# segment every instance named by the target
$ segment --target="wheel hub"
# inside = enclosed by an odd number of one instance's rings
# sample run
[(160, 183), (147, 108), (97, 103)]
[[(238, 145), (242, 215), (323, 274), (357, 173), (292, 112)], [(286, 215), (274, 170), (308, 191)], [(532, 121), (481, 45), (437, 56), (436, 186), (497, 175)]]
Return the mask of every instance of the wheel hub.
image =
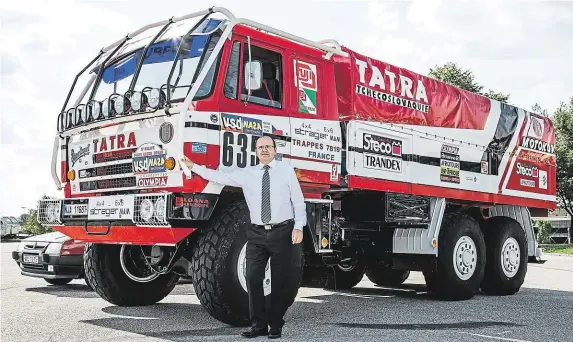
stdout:
[(502, 247), (501, 258), (502, 269), (504, 273), (507, 277), (512, 277), (516, 274), (519, 269), (520, 263), (520, 250), (519, 245), (514, 238), (510, 237), (504, 243)]
[[(241, 286), (245, 292), (248, 292), (247, 285), (246, 274), (246, 253), (247, 243), (245, 243), (240, 252), (237, 263), (237, 273)], [(264, 295), (267, 296), (271, 293), (271, 280), (270, 257), (265, 268), (265, 275), (263, 281), (263, 285)]]
[(467, 236), (462, 236), (457, 242), (454, 248), (454, 258), (453, 256), (454, 269), (458, 277), (463, 280), (468, 280), (473, 274), (476, 268), (477, 264), (477, 250), (476, 246), (474, 242), (471, 238)]
[(145, 258), (146, 258), (141, 249), (135, 246), (122, 245), (120, 252), (120, 263), (123, 271), (132, 281), (143, 283), (152, 281), (157, 278), (160, 274), (151, 269), (147, 263)]

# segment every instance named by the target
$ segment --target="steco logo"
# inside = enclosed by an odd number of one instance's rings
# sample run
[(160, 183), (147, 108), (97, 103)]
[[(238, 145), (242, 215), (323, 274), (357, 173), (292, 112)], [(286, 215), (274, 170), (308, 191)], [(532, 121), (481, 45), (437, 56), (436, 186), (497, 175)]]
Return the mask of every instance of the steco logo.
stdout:
[(402, 157), (402, 141), (389, 138), (385, 137), (382, 137), (366, 133), (365, 132), (363, 140), (363, 147), (365, 151), (370, 152), (396, 157)]
[(537, 178), (539, 174), (539, 170), (538, 167), (531, 165), (518, 162), (517, 165), (517, 173), (518, 175), (530, 177)]

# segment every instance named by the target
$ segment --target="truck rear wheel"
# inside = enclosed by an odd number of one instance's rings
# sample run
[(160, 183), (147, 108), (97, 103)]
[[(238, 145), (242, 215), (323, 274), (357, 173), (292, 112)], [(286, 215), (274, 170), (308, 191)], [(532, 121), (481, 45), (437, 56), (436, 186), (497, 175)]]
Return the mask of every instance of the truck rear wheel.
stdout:
[(164, 298), (174, 289), (179, 277), (175, 273), (161, 274), (156, 273), (147, 266), (139, 246), (135, 246), (108, 244), (86, 244), (84, 256), (84, 265), (86, 281), (101, 298), (113, 304), (120, 306), (141, 306), (155, 304)]
[(437, 264), (435, 269), (423, 271), (428, 289), (440, 299), (445, 300), (464, 300), (471, 299), (478, 290), (483, 279), (486, 256), (484, 237), (478, 223), (471, 216), (461, 213), (446, 213), (444, 217), (438, 240), (438, 251)]
[[(196, 294), (202, 305), (211, 316), (224, 323), (237, 326), (245, 326), (250, 324), (248, 294), (246, 284), (246, 251), (247, 241), (246, 230), (250, 225), (249, 209), (244, 201), (239, 201), (231, 204), (223, 210), (201, 234), (195, 245), (192, 260), (193, 275), (192, 279)], [(297, 278), (288, 284), (285, 292), (289, 302), (293, 302), (297, 294), (302, 274), (303, 259), (302, 248), (300, 243), (295, 250), (300, 252), (294, 256), (294, 268), (292, 276)], [(271, 295), (271, 272), (269, 259), (263, 284), (265, 296)]]
[(487, 262), (485, 268), (485, 272), (481, 287), (482, 292), (491, 295), (511, 295), (518, 292), (524, 281), (527, 270), (527, 265), (528, 259), (526, 237), (525, 233), (521, 226), (515, 221), (496, 217), (487, 221), (488, 225), (485, 231), (485, 238), (487, 249)]
[(390, 265), (379, 265), (369, 266), (366, 270), (366, 275), (371, 282), (377, 285), (382, 286), (396, 286), (400, 285), (409, 277), (410, 273), (409, 271), (393, 269)]

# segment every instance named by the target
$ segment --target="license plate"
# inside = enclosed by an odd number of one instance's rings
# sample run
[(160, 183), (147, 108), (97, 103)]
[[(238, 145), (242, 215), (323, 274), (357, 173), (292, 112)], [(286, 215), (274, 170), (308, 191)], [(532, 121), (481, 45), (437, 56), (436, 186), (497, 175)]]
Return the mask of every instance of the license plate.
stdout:
[(88, 204), (65, 204), (64, 207), (64, 216), (76, 216), (80, 215), (84, 216), (87, 215), (88, 211)]
[(36, 255), (23, 255), (23, 262), (26, 263), (31, 263), (35, 264), (39, 263), (39, 257)]
[(89, 199), (88, 206), (88, 220), (127, 220), (132, 219), (134, 207), (134, 196), (107, 196), (105, 197), (94, 197)]

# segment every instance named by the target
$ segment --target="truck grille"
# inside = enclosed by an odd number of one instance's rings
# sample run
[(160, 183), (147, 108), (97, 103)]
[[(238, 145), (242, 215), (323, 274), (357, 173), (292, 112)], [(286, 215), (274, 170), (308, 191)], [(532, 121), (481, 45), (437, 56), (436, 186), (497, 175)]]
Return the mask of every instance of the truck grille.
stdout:
[(130, 187), (134, 187), (136, 184), (136, 177), (121, 177), (123, 178), (107, 179), (103, 180), (87, 181), (80, 183), (80, 191), (91, 191), (105, 189), (125, 188)]
[[(136, 148), (115, 151), (98, 153), (92, 156), (93, 166), (78, 171), (78, 177), (80, 181), (79, 188), (79, 192), (88, 192), (109, 189), (118, 189), (135, 187), (136, 183), (136, 179), (133, 172), (132, 156)], [(105, 177), (108, 179), (99, 179), (89, 180), (94, 177)], [(112, 164), (110, 165), (100, 165), (101, 164)]]

